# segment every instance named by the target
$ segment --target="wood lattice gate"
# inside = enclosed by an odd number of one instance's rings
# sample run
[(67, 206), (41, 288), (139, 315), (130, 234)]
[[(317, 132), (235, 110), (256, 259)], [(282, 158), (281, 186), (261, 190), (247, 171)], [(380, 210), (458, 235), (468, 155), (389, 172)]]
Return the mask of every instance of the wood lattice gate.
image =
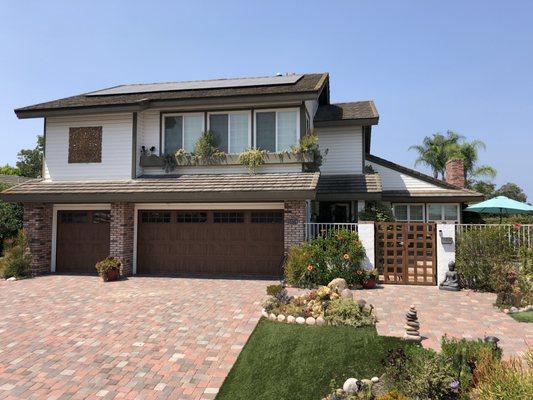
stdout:
[(376, 227), (376, 266), (379, 272), (382, 283), (420, 285), (436, 285), (436, 225), (432, 223), (383, 222), (382, 222), (377, 222)]

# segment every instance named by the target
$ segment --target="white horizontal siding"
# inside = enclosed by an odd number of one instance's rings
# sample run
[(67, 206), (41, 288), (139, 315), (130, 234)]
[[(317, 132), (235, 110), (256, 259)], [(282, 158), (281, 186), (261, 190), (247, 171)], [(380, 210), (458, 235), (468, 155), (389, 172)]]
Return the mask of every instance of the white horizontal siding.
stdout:
[[(131, 178), (132, 158), (132, 113), (123, 113), (119, 114), (105, 114), (85, 116), (57, 117), (46, 118), (46, 146), (45, 179), (55, 181), (115, 180)], [(68, 163), (69, 127), (83, 127), (85, 126), (102, 126), (102, 163)]]
[(328, 151), (324, 158), (323, 163), (320, 169), (322, 174), (326, 175), (331, 174), (363, 173), (363, 158), (362, 127), (337, 127), (335, 128), (321, 128), (316, 130), (319, 140), (319, 146), (324, 155), (326, 148)]
[(140, 131), (140, 136), (139, 147), (144, 146), (148, 149), (153, 146), (156, 148), (156, 154), (159, 154), (159, 143), (160, 121), (160, 110), (146, 110), (138, 114), (141, 114), (142, 123), (139, 127)]
[(383, 190), (433, 190), (438, 191), (443, 189), (438, 186), (392, 169), (369, 161), (367, 161), (367, 164), (372, 166), (373, 169), (380, 174)]

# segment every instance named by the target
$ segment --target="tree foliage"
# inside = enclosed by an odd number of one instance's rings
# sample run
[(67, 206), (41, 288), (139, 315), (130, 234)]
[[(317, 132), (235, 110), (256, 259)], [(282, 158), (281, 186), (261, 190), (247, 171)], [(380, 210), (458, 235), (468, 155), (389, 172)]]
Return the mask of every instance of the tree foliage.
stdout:
[(33, 149), (21, 149), (17, 155), (18, 159), (16, 166), (20, 172), (20, 175), (23, 176), (33, 178), (41, 177), (44, 148), (44, 137), (38, 134), (37, 139), (37, 146)]
[[(23, 210), (21, 204), (15, 204), (7, 203), (1, 200), (0, 201), (0, 253), (1, 251), (3, 242), (7, 239), (14, 237), (17, 233), (22, 227), (22, 222)], [(10, 186), (0, 182), (0, 192), (8, 188)]]
[(465, 179), (468, 187), (472, 187), (476, 183), (475, 178), (483, 177), (494, 178), (496, 175), (496, 171), (493, 167), (485, 165), (478, 165), (479, 154), (479, 150), (485, 149), (485, 144), (479, 140), (467, 141), (465, 137), (449, 130), (445, 134), (439, 133), (424, 138), (421, 145), (412, 146), (408, 149), (414, 150), (418, 153), (418, 157), (415, 162), (415, 166), (422, 164), (425, 165), (431, 169), (434, 177), (444, 179), (446, 162), (451, 159), (458, 157), (463, 159)]
[(20, 175), (20, 172), (18, 168), (16, 167), (11, 166), (8, 164), (7, 164), (3, 166), (0, 166), (0, 175)]
[(514, 200), (522, 202), (527, 202), (527, 197), (523, 190), (519, 186), (514, 183), (507, 183), (503, 185), (498, 189), (494, 192), (494, 196), (505, 196)]

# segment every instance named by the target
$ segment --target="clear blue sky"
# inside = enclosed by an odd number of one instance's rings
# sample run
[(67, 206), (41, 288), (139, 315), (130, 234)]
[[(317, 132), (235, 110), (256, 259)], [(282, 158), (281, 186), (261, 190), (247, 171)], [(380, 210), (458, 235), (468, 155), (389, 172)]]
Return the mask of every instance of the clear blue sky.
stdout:
[(533, 194), (533, 1), (375, 1), (213, 1), (48, 1), (3, 1), (0, 10), (0, 163), (14, 163), (19, 148), (33, 147), (36, 134), (42, 133), (42, 120), (16, 120), (14, 108), (125, 83), (204, 79), (222, 77), (270, 75), (280, 72), (331, 72), (331, 101), (374, 99), (381, 116), (379, 125), (373, 129), (373, 153), (411, 167), (416, 155), (406, 150), (410, 145), (419, 143), (425, 135), (452, 129), (473, 139), (484, 140), (488, 149), (481, 153), (481, 161), (498, 169), (497, 185), (511, 181), (523, 187), (531, 202)]

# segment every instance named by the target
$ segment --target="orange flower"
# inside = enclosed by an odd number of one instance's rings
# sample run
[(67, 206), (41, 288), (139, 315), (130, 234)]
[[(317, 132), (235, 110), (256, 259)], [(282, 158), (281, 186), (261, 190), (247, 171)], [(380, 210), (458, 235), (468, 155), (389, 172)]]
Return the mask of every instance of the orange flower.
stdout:
[(348, 255), (347, 253), (343, 255), (343, 259), (348, 260), (350, 259), (349, 253)]
[(312, 271), (313, 267), (313, 265), (309, 264), (307, 267), (307, 271), (310, 271), (308, 272)]

